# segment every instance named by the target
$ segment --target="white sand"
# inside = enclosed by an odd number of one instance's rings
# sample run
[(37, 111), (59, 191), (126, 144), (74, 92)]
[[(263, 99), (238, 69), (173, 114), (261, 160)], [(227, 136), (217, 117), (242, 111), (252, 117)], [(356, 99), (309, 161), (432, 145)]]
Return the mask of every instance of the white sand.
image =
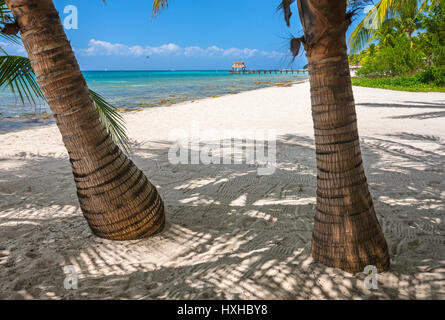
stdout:
[[(115, 242), (96, 238), (91, 234), (78, 206), (70, 166), (57, 128), (53, 126), (0, 135), (0, 299), (118, 298), (127, 299), (179, 298), (192, 299), (214, 298), (267, 299), (337, 299), (400, 298), (404, 299), (445, 298), (445, 93), (412, 93), (363, 88), (354, 88), (366, 170), (376, 209), (390, 247), (392, 271), (379, 275), (379, 289), (371, 291), (363, 287), (364, 274), (352, 275), (314, 263), (309, 255), (316, 185), (314, 147), (308, 82), (288, 87), (274, 87), (227, 96), (125, 114), (134, 149), (133, 160), (158, 187), (166, 205), (167, 227), (161, 235), (141, 241)], [(169, 134), (173, 128), (189, 129), (198, 122), (201, 129), (257, 128), (277, 130), (277, 169), (272, 176), (258, 176), (254, 165), (173, 165), (168, 162)], [(74, 265), (79, 274), (79, 290), (64, 290), (63, 266)]]

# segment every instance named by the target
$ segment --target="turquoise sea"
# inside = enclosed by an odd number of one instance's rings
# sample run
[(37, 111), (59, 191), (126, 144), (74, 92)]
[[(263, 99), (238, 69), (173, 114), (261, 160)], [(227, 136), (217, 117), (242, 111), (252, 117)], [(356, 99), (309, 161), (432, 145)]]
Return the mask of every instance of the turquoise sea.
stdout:
[[(134, 110), (174, 104), (174, 103), (227, 94), (231, 94), (292, 81), (307, 79), (307, 74), (268, 74), (231, 74), (227, 71), (85, 71), (84, 75), (90, 88), (102, 95), (122, 112), (126, 110)], [(13, 95), (6, 87), (0, 91), (0, 133), (30, 127), (46, 125), (54, 122), (48, 107), (42, 100), (36, 105), (22, 105), (18, 98)]]

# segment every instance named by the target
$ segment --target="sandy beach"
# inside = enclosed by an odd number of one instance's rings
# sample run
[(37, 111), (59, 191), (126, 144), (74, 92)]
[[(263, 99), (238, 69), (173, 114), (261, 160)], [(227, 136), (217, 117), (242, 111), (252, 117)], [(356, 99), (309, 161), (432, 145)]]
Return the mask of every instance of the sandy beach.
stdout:
[[(165, 203), (167, 223), (165, 230), (155, 237), (139, 241), (115, 242), (93, 237), (79, 208), (69, 160), (56, 125), (0, 134), (0, 299), (331, 299), (445, 299), (445, 93), (416, 93), (354, 87), (360, 136), (366, 171), (377, 214), (390, 248), (392, 270), (378, 275), (378, 289), (368, 291), (364, 286), (365, 273), (355, 275), (314, 263), (309, 255), (315, 203), (316, 170), (309, 86), (307, 82), (287, 87), (273, 87), (124, 114), (133, 150), (132, 159), (158, 189)], [(214, 129), (227, 138), (237, 138), (229, 130), (276, 130), (276, 169), (272, 175), (257, 175), (258, 166), (250, 164), (170, 164), (168, 157), (172, 130), (179, 128), (191, 133), (198, 126), (199, 130)], [(73, 265), (79, 277), (78, 290), (65, 290), (64, 285), (64, 266)]]

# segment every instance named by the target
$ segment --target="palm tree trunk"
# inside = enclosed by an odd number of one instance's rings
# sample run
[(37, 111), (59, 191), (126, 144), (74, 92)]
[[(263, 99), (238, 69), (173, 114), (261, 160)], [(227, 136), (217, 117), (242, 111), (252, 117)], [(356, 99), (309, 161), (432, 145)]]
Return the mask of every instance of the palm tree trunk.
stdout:
[(304, 28), (304, 46), (307, 52), (311, 92), (312, 111), (315, 134), (317, 169), (317, 201), (311, 253), (315, 261), (353, 273), (362, 272), (366, 265), (375, 265), (380, 272), (389, 269), (389, 256), (386, 242), (375, 213), (363, 166), (358, 133), (355, 106), (351, 83), (345, 35), (349, 22), (346, 13), (346, 0), (300, 0), (298, 3), (301, 22)]
[(100, 237), (117, 240), (139, 239), (153, 234), (162, 230), (165, 221), (163, 203), (155, 188), (144, 175), (122, 152), (113, 142), (102, 124), (89, 93), (86, 82), (81, 72), (52, 0), (6, 0), (19, 27), (23, 42), (39, 84), (46, 98), (57, 123), (70, 158), (81, 209), (93, 233)]

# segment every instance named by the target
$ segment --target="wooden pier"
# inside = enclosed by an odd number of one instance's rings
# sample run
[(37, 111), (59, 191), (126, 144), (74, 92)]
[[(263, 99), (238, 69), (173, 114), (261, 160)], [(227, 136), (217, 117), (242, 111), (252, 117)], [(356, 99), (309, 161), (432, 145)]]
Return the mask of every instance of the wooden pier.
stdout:
[(232, 74), (304, 74), (308, 72), (308, 70), (306, 69), (283, 69), (279, 70), (229, 70), (228, 72)]

